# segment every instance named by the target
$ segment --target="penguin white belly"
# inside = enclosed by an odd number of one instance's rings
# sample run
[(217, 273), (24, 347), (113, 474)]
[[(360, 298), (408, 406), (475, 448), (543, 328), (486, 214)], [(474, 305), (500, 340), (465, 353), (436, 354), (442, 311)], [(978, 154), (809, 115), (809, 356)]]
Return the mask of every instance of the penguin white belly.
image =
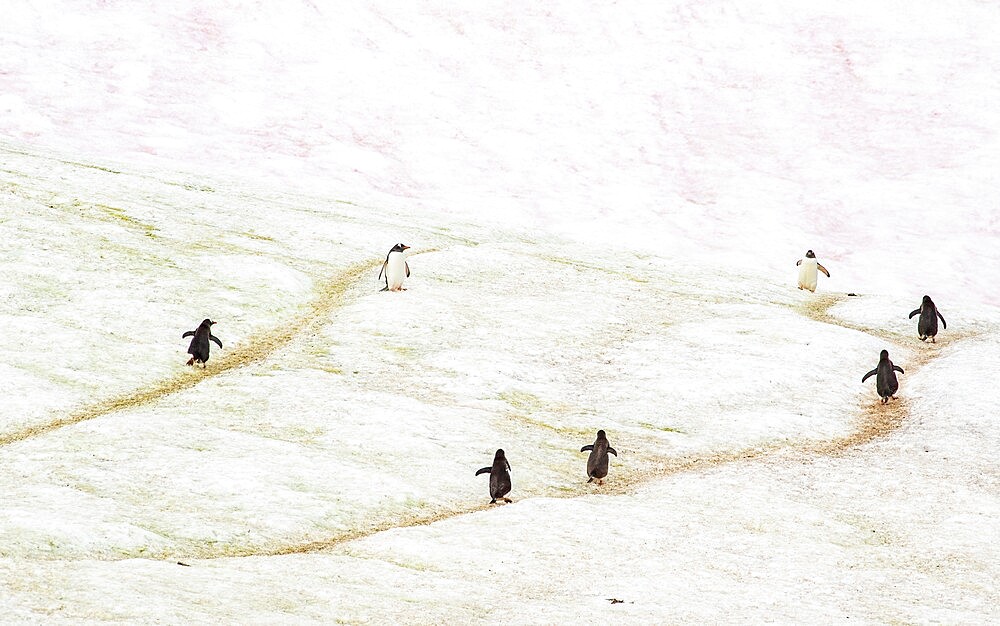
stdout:
[(406, 265), (403, 253), (399, 252), (391, 252), (388, 256), (386, 270), (387, 288), (391, 291), (397, 291), (402, 289), (403, 280), (406, 276)]
[(800, 289), (806, 289), (814, 293), (817, 286), (817, 260), (809, 258), (804, 258), (799, 268), (798, 285)]

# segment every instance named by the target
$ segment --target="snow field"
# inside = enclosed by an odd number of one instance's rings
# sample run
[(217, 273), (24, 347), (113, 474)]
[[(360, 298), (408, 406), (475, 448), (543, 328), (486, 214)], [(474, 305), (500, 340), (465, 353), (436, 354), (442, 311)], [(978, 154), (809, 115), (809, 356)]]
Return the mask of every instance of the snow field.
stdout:
[[(437, 0), (401, 7), (173, 3), (146, 7), (65, 0), (45, 4), (12, 2), (0, 27), (0, 332), (0, 496), (0, 609), (10, 621), (459, 623), (998, 622), (996, 396), (988, 376), (997, 366), (996, 223), (998, 15), (987, 3), (764, 2), (750, 9), (697, 2), (460, 6)], [(514, 505), (486, 507), (486, 478), (472, 476), (502, 445), (514, 465)], [(375, 279), (383, 252), (399, 240), (414, 246), (408, 292), (380, 295)], [(186, 369), (182, 334), (210, 315), (223, 342), (204, 372)], [(884, 347), (904, 370), (898, 402), (879, 408), (873, 382), (859, 383)], [(583, 453), (600, 427), (619, 451), (606, 486), (585, 485)], [(950, 321), (936, 345), (919, 343), (907, 314), (927, 292)], [(813, 295), (794, 289), (795, 261), (810, 247), (832, 274)]]

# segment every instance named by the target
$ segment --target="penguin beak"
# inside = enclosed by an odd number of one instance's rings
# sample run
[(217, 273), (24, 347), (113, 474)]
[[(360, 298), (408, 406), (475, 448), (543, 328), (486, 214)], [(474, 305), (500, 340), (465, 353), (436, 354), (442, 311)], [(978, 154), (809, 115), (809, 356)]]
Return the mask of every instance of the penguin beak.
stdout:
[(403, 250), (409, 249), (410, 247), (411, 246), (403, 245)]

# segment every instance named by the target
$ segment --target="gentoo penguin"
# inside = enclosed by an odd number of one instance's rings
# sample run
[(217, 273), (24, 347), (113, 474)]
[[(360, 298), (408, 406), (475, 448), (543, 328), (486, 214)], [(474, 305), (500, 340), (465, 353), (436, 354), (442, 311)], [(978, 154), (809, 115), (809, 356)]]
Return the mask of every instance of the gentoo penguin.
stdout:
[(475, 475), (486, 473), (490, 473), (490, 480), (489, 484), (491, 499), (490, 504), (494, 504), (499, 499), (503, 499), (507, 504), (513, 501), (505, 497), (511, 490), (510, 466), (502, 449), (498, 449), (495, 454), (492, 466), (479, 469)]
[(398, 243), (391, 248), (380, 270), (379, 279), (381, 279), (384, 273), (386, 286), (380, 291), (399, 291), (403, 290), (402, 284), (404, 279), (410, 277), (410, 271), (407, 263), (404, 258), (404, 251), (410, 247), (400, 243)]
[(800, 259), (796, 264), (799, 268), (798, 281), (798, 288), (815, 292), (817, 284), (818, 278), (817, 270), (822, 271), (827, 277), (831, 277), (829, 271), (818, 262), (813, 251), (808, 249), (804, 259)]
[(608, 453), (614, 454), (617, 458), (617, 453), (615, 449), (610, 446), (604, 430), (599, 430), (594, 444), (583, 446), (580, 451), (591, 451), (587, 461), (587, 474), (589, 478), (588, 483), (597, 479), (598, 484), (603, 484), (603, 478), (607, 476), (609, 463)]
[(863, 383), (872, 375), (876, 375), (876, 388), (883, 404), (887, 403), (890, 398), (895, 399), (894, 395), (899, 386), (897, 378), (894, 372), (904, 373), (903, 369), (893, 364), (889, 358), (888, 350), (882, 350), (880, 354), (880, 359), (876, 368), (870, 371), (861, 379)]
[(928, 295), (924, 295), (920, 307), (909, 314), (910, 320), (915, 315), (920, 314), (918, 321), (918, 336), (923, 342), (929, 337), (934, 344), (938, 329), (937, 318), (940, 318), (944, 328), (948, 328), (946, 322), (931, 299)]
[(216, 323), (209, 319), (204, 319), (195, 331), (188, 331), (183, 334), (182, 338), (194, 335), (187, 351), (192, 356), (186, 365), (192, 365), (199, 362), (204, 369), (206, 363), (209, 359), (210, 345), (209, 341), (214, 341), (222, 349), (222, 343), (218, 338), (211, 334), (211, 326)]

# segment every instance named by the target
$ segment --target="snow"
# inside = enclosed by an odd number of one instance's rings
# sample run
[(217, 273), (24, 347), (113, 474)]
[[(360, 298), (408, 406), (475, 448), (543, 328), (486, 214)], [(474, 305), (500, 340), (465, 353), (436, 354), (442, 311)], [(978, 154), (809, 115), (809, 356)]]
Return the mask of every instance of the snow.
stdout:
[[(309, 3), (146, 6), (66, 1), (10, 4), (0, 27), (0, 329), (7, 340), (0, 348), (0, 610), (13, 622), (461, 623), (919, 622), (986, 623), (1000, 620), (1000, 481), (996, 395), (989, 382), (998, 362), (997, 217), (990, 199), (998, 169), (997, 15), (987, 4), (762, 3), (750, 8), (687, 2), (470, 6), (434, 1), (393, 8)], [(860, 384), (883, 347), (901, 368), (899, 400), (882, 408), (872, 383)], [(381, 294), (376, 276), (387, 250), (398, 241), (410, 245), (408, 291)], [(482, 468), (504, 447), (513, 469), (513, 504), (490, 507)], [(184, 333), (209, 316), (220, 339), (204, 371), (186, 368)], [(618, 452), (604, 486), (586, 484), (584, 452), (602, 427)], [(927, 293), (949, 321), (934, 344), (920, 342), (909, 314)], [(829, 272), (814, 294), (795, 289), (796, 260), (811, 248)]]

